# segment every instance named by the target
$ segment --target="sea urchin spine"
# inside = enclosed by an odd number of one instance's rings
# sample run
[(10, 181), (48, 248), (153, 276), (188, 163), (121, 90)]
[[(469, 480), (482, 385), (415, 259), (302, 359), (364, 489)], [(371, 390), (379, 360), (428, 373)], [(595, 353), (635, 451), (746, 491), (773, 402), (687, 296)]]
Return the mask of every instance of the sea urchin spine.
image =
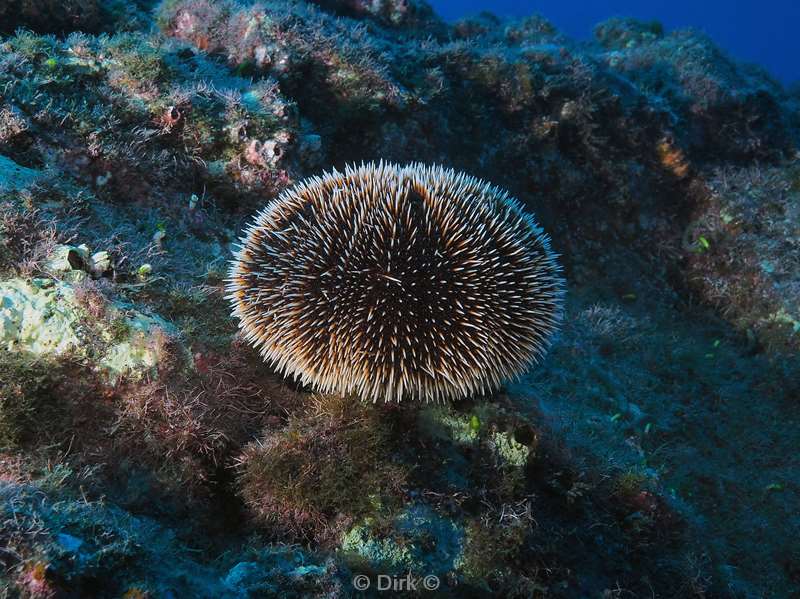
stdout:
[(230, 270), (226, 291), (245, 336), (276, 369), (322, 392), (353, 393), (365, 399), (395, 401), (405, 398), (439, 401), (487, 392), (528, 369), (544, 352), (560, 318), (564, 282), (547, 236), (506, 192), (470, 176), (435, 166), (374, 163), (303, 180), (266, 206), (248, 226)]

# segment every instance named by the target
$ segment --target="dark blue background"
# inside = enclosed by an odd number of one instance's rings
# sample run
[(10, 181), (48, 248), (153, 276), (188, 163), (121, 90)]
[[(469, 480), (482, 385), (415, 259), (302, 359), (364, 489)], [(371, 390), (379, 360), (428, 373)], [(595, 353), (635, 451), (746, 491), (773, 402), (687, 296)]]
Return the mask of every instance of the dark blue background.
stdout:
[(594, 24), (613, 16), (630, 16), (646, 20), (657, 19), (669, 30), (691, 26), (707, 33), (731, 55), (739, 60), (760, 64), (786, 84), (800, 80), (800, 0), (625, 0), (608, 0), (604, 1), (576, 0), (428, 0), (442, 17), (451, 21), (486, 9), (499, 16), (524, 16), (537, 13), (548, 19), (560, 30), (573, 38), (584, 39), (590, 37)]

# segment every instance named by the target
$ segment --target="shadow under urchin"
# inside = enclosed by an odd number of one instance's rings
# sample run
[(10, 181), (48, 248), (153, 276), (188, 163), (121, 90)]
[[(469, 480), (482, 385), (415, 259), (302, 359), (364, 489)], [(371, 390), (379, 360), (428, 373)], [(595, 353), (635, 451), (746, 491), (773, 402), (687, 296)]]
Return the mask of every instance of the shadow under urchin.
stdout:
[(501, 189), (467, 175), (440, 167), (417, 164), (402, 166), (380, 162), (345, 168), (301, 181), (268, 204), (247, 227), (229, 273), (226, 293), (246, 339), (280, 372), (321, 392), (354, 394), (366, 400), (399, 401), (404, 398), (431, 401), (454, 400), (495, 390), (503, 381), (525, 372), (545, 351), (562, 315), (563, 279), (548, 237), (518, 202)]

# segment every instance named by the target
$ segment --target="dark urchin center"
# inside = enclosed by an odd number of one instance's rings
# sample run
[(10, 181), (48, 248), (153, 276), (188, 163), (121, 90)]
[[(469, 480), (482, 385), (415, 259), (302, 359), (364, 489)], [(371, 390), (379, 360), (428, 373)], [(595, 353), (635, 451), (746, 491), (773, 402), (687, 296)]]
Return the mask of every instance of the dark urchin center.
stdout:
[[(433, 376), (443, 365), (442, 339), (450, 343), (455, 331), (455, 321), (449, 316), (456, 311), (452, 261), (442, 241), (441, 232), (434, 226), (429, 230), (420, 229), (419, 223), (427, 222), (426, 207), (417, 191), (410, 190), (398, 201), (388, 197), (361, 219), (335, 223), (334, 244), (322, 252), (312, 251), (313, 258), (306, 263), (309, 275), (305, 280), (310, 303), (321, 308), (305, 315), (301, 326), (312, 327), (324, 322), (325, 330), (314, 344), (310, 361), (323, 367), (332, 365), (325, 358), (326, 354), (343, 369), (362, 367), (376, 385), (381, 381), (398, 386), (406, 375), (404, 385), (407, 389), (412, 377)], [(327, 232), (320, 235), (320, 240), (328, 238)]]
[(525, 296), (524, 277), (514, 276), (518, 266), (477, 217), (471, 222), (458, 212), (458, 203), (447, 204), (440, 198), (424, 198), (421, 192), (410, 187), (400, 198), (386, 197), (360, 219), (319, 221), (316, 239), (301, 241), (301, 262), (306, 270), (302, 285), (307, 307), (298, 320), (300, 330), (316, 332), (312, 343), (306, 346), (306, 363), (319, 374), (324, 369), (360, 370), (358, 378), (369, 380), (369, 387), (383, 386), (398, 394), (425, 381), (433, 389), (436, 378), (469, 383), (488, 368), (504, 327), (510, 327), (515, 315), (514, 296)]

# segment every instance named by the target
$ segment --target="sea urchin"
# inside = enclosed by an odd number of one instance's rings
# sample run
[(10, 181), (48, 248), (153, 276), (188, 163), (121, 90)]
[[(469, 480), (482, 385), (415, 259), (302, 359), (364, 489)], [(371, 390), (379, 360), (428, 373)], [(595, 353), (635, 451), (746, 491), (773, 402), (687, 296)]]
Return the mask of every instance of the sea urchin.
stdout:
[(393, 401), (405, 398), (436, 400), (456, 399), (494, 389), (505, 379), (521, 374), (543, 353), (560, 318), (562, 294), (560, 269), (544, 232), (507, 193), (480, 180), (439, 167), (414, 164), (403, 166), (381, 163), (331, 172), (299, 182), (265, 207), (248, 226), (230, 272), (226, 291), (245, 336), (276, 369), (322, 392), (353, 393), (365, 399)]

